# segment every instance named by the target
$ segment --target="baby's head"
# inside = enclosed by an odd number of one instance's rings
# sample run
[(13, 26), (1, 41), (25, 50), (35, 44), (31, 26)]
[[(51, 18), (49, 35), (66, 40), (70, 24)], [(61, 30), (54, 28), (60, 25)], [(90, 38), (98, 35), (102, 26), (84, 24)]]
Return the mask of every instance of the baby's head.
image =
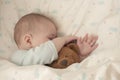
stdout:
[(37, 46), (40, 45), (40, 44), (52, 39), (53, 39), (57, 36), (57, 32), (56, 27), (53, 21), (51, 20), (47, 17), (39, 14), (33, 13), (29, 14), (28, 14), (22, 17), (17, 23), (14, 30), (14, 38), (17, 45), (19, 49), (23, 49), (26, 50)]

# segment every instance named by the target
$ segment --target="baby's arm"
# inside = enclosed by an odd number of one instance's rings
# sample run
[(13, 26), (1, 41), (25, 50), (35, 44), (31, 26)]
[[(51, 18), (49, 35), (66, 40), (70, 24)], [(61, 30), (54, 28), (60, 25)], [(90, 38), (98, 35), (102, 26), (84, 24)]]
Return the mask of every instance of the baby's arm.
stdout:
[(22, 66), (22, 65), (26, 65), (41, 64), (49, 64), (58, 58), (58, 53), (54, 44), (52, 41), (46, 41), (46, 42), (40, 45), (35, 47), (28, 50), (19, 50), (14, 53), (11, 57), (11, 60), (12, 62)]
[(18, 51), (12, 55), (11, 60), (13, 62), (19, 65), (25, 65), (40, 64), (49, 64), (53, 61), (58, 58), (58, 53), (60, 50), (64, 45), (65, 44), (71, 41), (72, 40), (77, 39), (77, 37), (73, 36), (68, 36), (66, 37), (60, 37), (56, 38), (51, 41), (48, 41), (38, 46), (27, 51), (27, 50)]
[(52, 41), (54, 44), (58, 52), (60, 51), (63, 46), (73, 40), (76, 40), (78, 38), (75, 36), (67, 36), (63, 37), (59, 37), (52, 40)]

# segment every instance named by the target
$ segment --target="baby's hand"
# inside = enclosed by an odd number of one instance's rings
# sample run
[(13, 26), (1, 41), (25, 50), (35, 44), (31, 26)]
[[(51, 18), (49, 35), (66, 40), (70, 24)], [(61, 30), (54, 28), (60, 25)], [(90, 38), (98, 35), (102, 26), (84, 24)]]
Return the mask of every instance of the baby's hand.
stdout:
[(97, 39), (98, 41), (98, 36), (93, 35), (89, 35), (89, 37), (87, 33), (83, 39), (79, 38), (78, 37), (77, 44), (80, 50), (80, 56), (87, 56), (88, 55), (94, 50), (98, 47), (98, 44), (96, 44)]

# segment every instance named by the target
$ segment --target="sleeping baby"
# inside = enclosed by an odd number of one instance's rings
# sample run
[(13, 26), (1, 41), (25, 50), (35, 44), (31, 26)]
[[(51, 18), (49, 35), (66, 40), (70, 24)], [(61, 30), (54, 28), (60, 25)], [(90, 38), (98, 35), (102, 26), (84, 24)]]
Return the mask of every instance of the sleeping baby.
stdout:
[(77, 44), (79, 48), (80, 52), (80, 56), (85, 57), (87, 56), (98, 47), (98, 43), (97, 45), (96, 42), (98, 38), (98, 36), (94, 35), (90, 35), (86, 34), (83, 38), (75, 36), (69, 36), (57, 37), (57, 29), (55, 24), (52, 20), (47, 17), (46, 16), (35, 13), (31, 13), (22, 17), (17, 23), (14, 29), (14, 38), (19, 50), (14, 53), (11, 57), (11, 61), (16, 64), (19, 65), (25, 65), (44, 64), (49, 64), (51, 63), (58, 58), (58, 56), (59, 52), (64, 45), (74, 40), (77, 40)]

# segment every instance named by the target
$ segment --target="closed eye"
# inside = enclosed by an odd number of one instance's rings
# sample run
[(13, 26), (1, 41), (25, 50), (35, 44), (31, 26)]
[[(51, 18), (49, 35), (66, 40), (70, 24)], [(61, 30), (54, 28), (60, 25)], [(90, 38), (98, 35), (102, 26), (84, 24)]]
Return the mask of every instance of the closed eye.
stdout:
[(49, 37), (47, 37), (51, 40), (52, 40), (58, 36), (53, 36), (53, 35)]
[(53, 40), (55, 38), (49, 37), (49, 40)]

